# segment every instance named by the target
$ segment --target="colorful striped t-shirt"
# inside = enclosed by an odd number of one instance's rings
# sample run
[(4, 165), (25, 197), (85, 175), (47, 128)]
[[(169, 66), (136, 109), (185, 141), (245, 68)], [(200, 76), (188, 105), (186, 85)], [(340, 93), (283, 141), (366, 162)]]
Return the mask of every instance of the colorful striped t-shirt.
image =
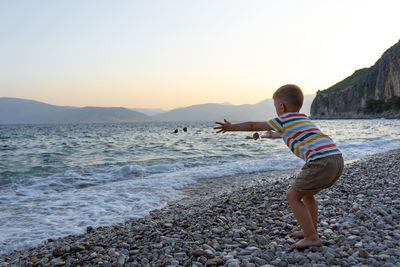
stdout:
[(336, 154), (341, 154), (340, 150), (336, 146), (333, 141), (329, 136), (322, 133), (311, 121), (307, 116), (307, 115), (296, 112), (289, 113), (286, 113), (276, 118), (267, 121), (268, 125), (276, 131), (280, 133), (285, 143), (294, 154), (307, 162), (313, 160)]

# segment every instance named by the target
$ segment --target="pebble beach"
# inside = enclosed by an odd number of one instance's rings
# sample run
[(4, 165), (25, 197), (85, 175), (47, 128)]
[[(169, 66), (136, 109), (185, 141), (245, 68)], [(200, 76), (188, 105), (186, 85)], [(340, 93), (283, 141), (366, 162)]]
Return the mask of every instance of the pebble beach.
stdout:
[(288, 248), (297, 241), (287, 235), (299, 229), (285, 198), (285, 193), (298, 170), (275, 173), (257, 173), (212, 179), (205, 179), (184, 189), (187, 199), (167, 204), (165, 208), (151, 212), (146, 217), (125, 222), (117, 225), (97, 228), (87, 227), (85, 234), (64, 237), (59, 239), (49, 239), (39, 246), (6, 254), (0, 253), (0, 266), (228, 266), (232, 267), (239, 266), (400, 266), (400, 150), (395, 150), (346, 163), (343, 175), (333, 187), (321, 192), (316, 196), (319, 206), (319, 234), (324, 246), (300, 250)]

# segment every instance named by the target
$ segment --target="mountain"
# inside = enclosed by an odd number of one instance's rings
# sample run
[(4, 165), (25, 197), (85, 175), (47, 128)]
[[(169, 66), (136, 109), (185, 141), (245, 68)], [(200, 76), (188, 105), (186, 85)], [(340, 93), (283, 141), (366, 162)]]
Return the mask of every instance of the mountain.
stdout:
[[(213, 103), (196, 105), (176, 109), (160, 114), (151, 117), (156, 121), (220, 121), (225, 118), (232, 121), (261, 120), (265, 120), (276, 116), (275, 111), (274, 104), (272, 99), (267, 99), (255, 104), (235, 105), (223, 103), (224, 104), (217, 104)], [(310, 105), (315, 95), (305, 95), (303, 107), (301, 111), (308, 114), (310, 110)]]
[(62, 123), (107, 123), (130, 122), (138, 122), (147, 121), (151, 118), (145, 114), (130, 110), (126, 108), (116, 107), (105, 108), (103, 107), (85, 107), (81, 108), (75, 108), (52, 114), (45, 122)]
[(56, 113), (68, 110), (70, 107), (55, 106), (36, 101), (14, 98), (8, 98), (2, 97), (0, 100), (0, 123), (4, 124), (13, 123), (29, 123), (37, 121), (43, 121), (48, 114)]
[(316, 96), (311, 106), (311, 114), (313, 118), (359, 118), (375, 116), (376, 117), (400, 117), (400, 41), (384, 52), (382, 56), (373, 66), (355, 71), (351, 76), (323, 91), (318, 91)]
[(56, 106), (36, 101), (14, 98), (8, 98), (2, 97), (0, 100), (0, 124), (13, 124), (48, 123), (99, 123), (122, 122), (133, 122), (150, 120), (150, 117), (144, 114), (124, 108), (83, 107), (85, 108)]
[(142, 113), (149, 116), (160, 114), (166, 112), (165, 110), (161, 109), (156, 109), (158, 108), (153, 109), (149, 108), (133, 108), (129, 109), (131, 110)]
[[(273, 100), (267, 99), (256, 104), (252, 105), (248, 104), (244, 105), (233, 105), (228, 103), (195, 105), (176, 109), (151, 116), (130, 109), (115, 107), (110, 108), (96, 107), (85, 107), (81, 108), (75, 107), (56, 106), (36, 101), (14, 98), (10, 98), (0, 97), (0, 124), (24, 124), (47, 123), (105, 123), (128, 122), (157, 121), (219, 121), (225, 118), (234, 121), (257, 120), (265, 120), (276, 116)], [(309, 113), (311, 103), (314, 95), (305, 95), (305, 98), (302, 112)], [(147, 110), (147, 112), (155, 112), (160, 110)]]

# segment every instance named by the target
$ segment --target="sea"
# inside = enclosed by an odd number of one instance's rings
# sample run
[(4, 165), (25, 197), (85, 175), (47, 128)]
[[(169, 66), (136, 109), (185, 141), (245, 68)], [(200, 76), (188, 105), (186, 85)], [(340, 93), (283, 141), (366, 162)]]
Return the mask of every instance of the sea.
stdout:
[[(0, 254), (16, 249), (27, 248), (37, 245), (49, 238), (56, 238), (72, 234), (80, 234), (85, 232), (88, 225), (93, 227), (111, 225), (147, 215), (151, 210), (163, 208), (169, 201), (179, 201), (186, 197), (181, 190), (186, 186), (200, 180), (222, 177), (239, 174), (249, 174), (257, 172), (286, 170), (301, 167), (304, 163), (293, 155), (280, 139), (247, 139), (252, 133), (240, 132), (216, 134), (214, 129), (214, 122), (144, 122), (142, 123), (38, 125), (0, 125)], [(377, 120), (316, 120), (315, 124), (325, 133), (331, 136), (343, 153), (345, 161), (355, 160), (378, 153), (400, 148), (400, 120), (375, 119)], [(182, 130), (187, 126), (187, 132)]]

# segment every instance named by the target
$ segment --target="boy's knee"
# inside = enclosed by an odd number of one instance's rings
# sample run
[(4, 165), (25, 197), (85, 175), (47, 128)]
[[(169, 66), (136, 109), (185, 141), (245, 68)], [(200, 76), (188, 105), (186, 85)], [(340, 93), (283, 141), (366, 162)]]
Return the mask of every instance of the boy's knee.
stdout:
[(311, 202), (316, 200), (315, 199), (313, 195), (304, 195), (303, 198), (304, 202), (305, 201)]

